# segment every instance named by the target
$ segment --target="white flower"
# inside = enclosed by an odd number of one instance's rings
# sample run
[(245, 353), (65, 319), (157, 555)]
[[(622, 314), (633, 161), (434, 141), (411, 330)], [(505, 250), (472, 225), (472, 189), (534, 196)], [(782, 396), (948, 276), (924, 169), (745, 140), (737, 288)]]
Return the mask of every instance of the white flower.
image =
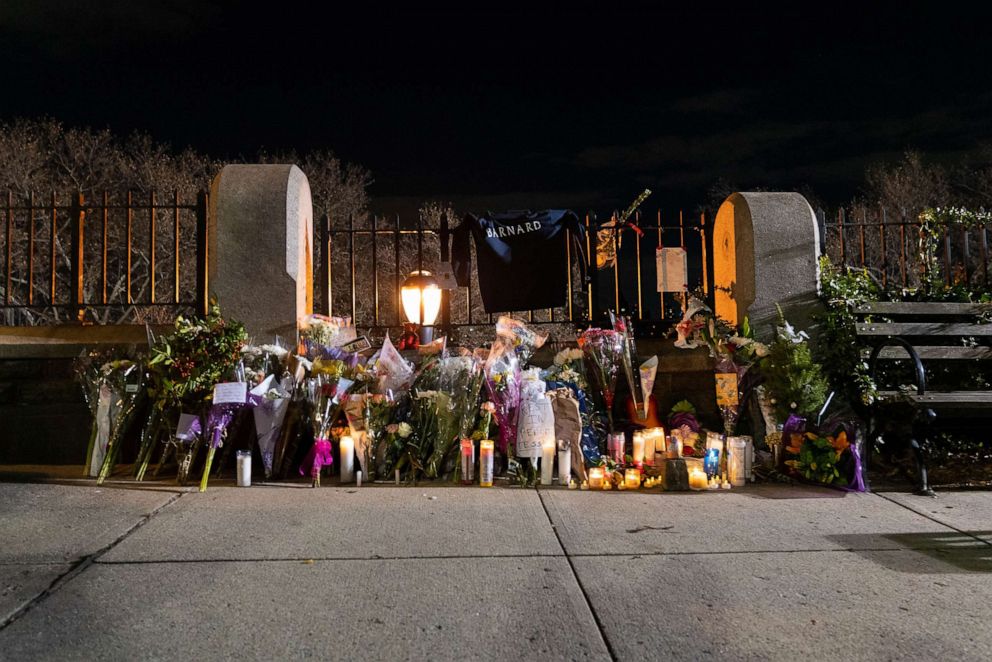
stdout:
[(790, 404), (790, 408), (792, 409), (796, 409), (798, 405), (797, 404), (796, 402), (791, 402)]
[(768, 356), (769, 352), (768, 348), (765, 344), (754, 342), (754, 352), (757, 357), (762, 358)]
[(405, 438), (409, 437), (412, 432), (412, 427), (408, 422), (404, 422), (399, 423), (397, 433), (401, 438)]

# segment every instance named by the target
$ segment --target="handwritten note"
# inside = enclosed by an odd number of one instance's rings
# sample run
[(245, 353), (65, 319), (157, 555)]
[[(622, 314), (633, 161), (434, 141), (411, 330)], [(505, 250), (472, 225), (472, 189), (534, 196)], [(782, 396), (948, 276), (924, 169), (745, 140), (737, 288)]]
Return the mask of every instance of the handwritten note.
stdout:
[(247, 397), (247, 382), (227, 382), (215, 384), (213, 395), (213, 404), (225, 404), (229, 403), (238, 404), (245, 404)]

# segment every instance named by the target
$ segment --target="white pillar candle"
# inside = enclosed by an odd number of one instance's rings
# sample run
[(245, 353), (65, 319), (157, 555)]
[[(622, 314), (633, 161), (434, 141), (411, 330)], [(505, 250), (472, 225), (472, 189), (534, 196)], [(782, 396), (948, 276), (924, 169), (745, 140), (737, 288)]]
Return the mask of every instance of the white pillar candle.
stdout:
[(237, 485), (240, 487), (246, 487), (251, 486), (251, 451), (238, 450), (237, 453)]
[(655, 452), (664, 454), (667, 450), (666, 445), (666, 438), (665, 429), (662, 427), (652, 428), (652, 438), (654, 442), (654, 448)]
[(632, 458), (635, 465), (643, 464), (644, 459), (645, 443), (644, 434), (640, 431), (636, 431), (633, 433), (632, 446)]
[(571, 451), (569, 447), (565, 445), (564, 449), (558, 451), (558, 479), (559, 485), (570, 485), (571, 481)]
[(340, 483), (351, 483), (354, 479), (354, 442), (352, 437), (345, 435), (340, 438), (339, 446), (341, 467), (340, 470)]
[(482, 440), (480, 443), (480, 452), (479, 483), (481, 487), (490, 487), (493, 485), (494, 463), (494, 442), (491, 440)]
[(400, 478), (401, 474), (399, 469), (396, 469), (394, 473), (395, 473), (395, 485), (400, 485)]
[(361, 487), (362, 483), (362, 480), (363, 472), (359, 470), (359, 471), (356, 472), (356, 482), (358, 487)]
[(556, 444), (554, 438), (547, 438), (542, 441), (541, 472), (541, 485), (552, 485), (554, 460), (556, 449)]

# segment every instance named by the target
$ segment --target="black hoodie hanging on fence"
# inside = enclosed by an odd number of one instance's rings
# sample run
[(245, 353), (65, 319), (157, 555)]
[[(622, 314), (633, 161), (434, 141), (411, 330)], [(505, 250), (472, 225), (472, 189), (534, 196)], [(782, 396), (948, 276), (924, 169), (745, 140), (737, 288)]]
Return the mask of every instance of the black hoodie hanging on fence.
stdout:
[(452, 263), (458, 285), (469, 286), (470, 254), (469, 234), (475, 239), (479, 285), (485, 310), (490, 313), (562, 307), (566, 302), (570, 266), (567, 262), (566, 243), (569, 233), (573, 239), (580, 266), (584, 269), (580, 240), (584, 230), (577, 216), (569, 210), (511, 211), (480, 216), (467, 215), (460, 226), (452, 232)]

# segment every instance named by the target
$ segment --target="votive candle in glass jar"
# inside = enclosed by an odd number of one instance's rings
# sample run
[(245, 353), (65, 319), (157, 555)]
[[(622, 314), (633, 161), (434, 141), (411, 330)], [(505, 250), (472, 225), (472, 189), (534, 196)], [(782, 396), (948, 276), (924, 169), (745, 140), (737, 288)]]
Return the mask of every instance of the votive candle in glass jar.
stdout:
[(540, 482), (543, 485), (551, 485), (553, 478), (554, 459), (556, 452), (556, 443), (553, 437), (548, 437), (543, 440), (541, 449), (542, 453), (541, 457), (540, 468), (541, 475)]
[(644, 460), (645, 442), (644, 433), (640, 431), (634, 431), (632, 438), (632, 458), (635, 465), (642, 465)]
[(340, 473), (340, 483), (351, 483), (354, 479), (354, 461), (355, 457), (354, 448), (354, 442), (351, 436), (345, 435), (340, 438), (339, 444), (340, 460), (341, 464)]
[(251, 486), (251, 450), (239, 450), (236, 452), (237, 468), (237, 485), (240, 487), (247, 487)]
[(588, 471), (588, 484), (590, 489), (601, 489), (604, 481), (604, 469), (601, 467), (591, 467)]
[(641, 471), (636, 468), (625, 469), (625, 477), (624, 484), (627, 489), (638, 489), (640, 486)]

